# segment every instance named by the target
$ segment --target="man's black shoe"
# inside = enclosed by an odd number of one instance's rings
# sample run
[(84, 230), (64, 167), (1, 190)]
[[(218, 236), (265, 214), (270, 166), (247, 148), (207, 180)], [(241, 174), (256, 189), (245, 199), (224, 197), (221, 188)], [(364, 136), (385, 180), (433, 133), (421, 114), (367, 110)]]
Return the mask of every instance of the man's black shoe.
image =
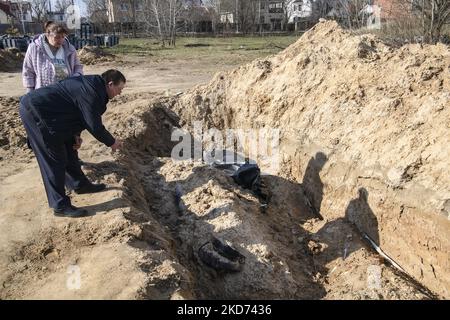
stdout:
[(76, 218), (85, 216), (89, 213), (88, 212), (86, 209), (78, 208), (72, 205), (69, 205), (71, 206), (61, 209), (54, 209), (54, 215), (60, 217), (67, 217)]
[(95, 193), (100, 192), (106, 189), (106, 185), (101, 183), (102, 184), (97, 184), (89, 183), (84, 185), (79, 188), (74, 190), (76, 192), (74, 193), (80, 194)]

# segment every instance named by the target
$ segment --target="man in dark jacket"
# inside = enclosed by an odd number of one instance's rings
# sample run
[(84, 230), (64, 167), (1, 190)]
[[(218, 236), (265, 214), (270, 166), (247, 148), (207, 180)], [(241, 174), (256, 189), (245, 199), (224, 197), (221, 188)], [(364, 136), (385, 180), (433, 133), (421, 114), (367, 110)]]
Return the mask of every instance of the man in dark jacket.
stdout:
[(52, 85), (38, 89), (27, 94), (21, 99), (19, 111), (32, 149), (36, 156), (44, 183), (49, 205), (53, 209), (56, 216), (79, 217), (87, 215), (87, 210), (73, 206), (65, 192), (65, 184), (71, 185), (76, 193), (91, 193), (105, 190), (105, 184), (92, 184), (86, 177), (79, 166), (75, 150), (79, 147), (81, 142), (75, 139), (76, 135), (84, 129), (88, 130), (97, 140), (112, 148), (113, 152), (121, 147), (121, 141), (114, 138), (105, 128), (102, 123), (101, 116), (106, 110), (106, 106), (109, 100), (121, 93), (126, 81), (124, 75), (116, 70), (109, 70), (101, 75), (83, 76), (68, 78)]

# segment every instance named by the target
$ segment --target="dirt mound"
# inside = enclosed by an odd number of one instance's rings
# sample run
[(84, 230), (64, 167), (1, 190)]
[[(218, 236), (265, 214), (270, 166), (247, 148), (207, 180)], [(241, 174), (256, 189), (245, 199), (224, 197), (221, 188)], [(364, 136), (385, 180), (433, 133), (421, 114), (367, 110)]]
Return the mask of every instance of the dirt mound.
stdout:
[(114, 61), (116, 57), (112, 54), (106, 53), (102, 48), (95, 46), (86, 46), (79, 50), (78, 51), (78, 56), (82, 64), (89, 65), (91, 65), (105, 62), (109, 62)]
[(203, 121), (205, 127), (225, 128), (280, 128), (280, 177), (301, 183), (313, 209), (327, 219), (346, 219), (371, 238), (412, 276), (442, 296), (449, 297), (450, 279), (448, 253), (450, 249), (450, 236), (449, 207), (450, 199), (449, 174), (446, 169), (450, 166), (449, 141), (450, 133), (450, 81), (449, 75), (450, 55), (449, 47), (442, 45), (408, 45), (395, 50), (371, 35), (353, 36), (341, 29), (335, 22), (327, 21), (318, 24), (280, 54), (248, 64), (230, 72), (219, 73), (207, 86), (198, 86), (180, 98), (174, 109), (180, 116), (184, 124), (191, 125), (195, 121)]
[(24, 59), (24, 55), (16, 48), (9, 48), (5, 49), (0, 49), (0, 72), (4, 72), (15, 71), (22, 68), (23, 61)]
[(29, 159), (29, 152), (27, 148), (26, 137), (26, 133), (21, 121), (19, 113), (19, 97), (9, 97), (11, 98), (0, 97), (0, 109), (3, 119), (0, 125), (0, 159), (5, 159), (14, 158), (23, 159), (22, 155)]

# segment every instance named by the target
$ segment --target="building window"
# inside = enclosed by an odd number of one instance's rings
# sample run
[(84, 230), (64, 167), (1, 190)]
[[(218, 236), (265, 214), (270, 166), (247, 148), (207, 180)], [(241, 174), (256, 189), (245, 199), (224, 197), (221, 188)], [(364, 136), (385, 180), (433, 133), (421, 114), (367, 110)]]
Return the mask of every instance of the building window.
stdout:
[(283, 4), (282, 2), (279, 2), (275, 3), (270, 3), (269, 6), (269, 12), (272, 13), (283, 13)]
[(126, 3), (121, 3), (120, 6), (120, 10), (123, 11), (128, 11), (128, 4)]
[(221, 19), (221, 22), (224, 23), (234, 23), (233, 14), (231, 13), (224, 13), (220, 15)]
[(282, 20), (280, 19), (271, 19), (272, 29), (272, 30), (277, 31), (281, 30), (282, 24)]

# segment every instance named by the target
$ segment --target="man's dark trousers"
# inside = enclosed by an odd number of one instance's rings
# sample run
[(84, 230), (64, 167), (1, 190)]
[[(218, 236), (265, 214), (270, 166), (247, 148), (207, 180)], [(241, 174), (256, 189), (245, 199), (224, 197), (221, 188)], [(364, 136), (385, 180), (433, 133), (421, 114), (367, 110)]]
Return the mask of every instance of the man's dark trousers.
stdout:
[(47, 195), (49, 206), (55, 209), (62, 209), (71, 205), (70, 199), (65, 193), (65, 184), (71, 188), (76, 189), (89, 182), (80, 167), (76, 153), (73, 148), (74, 140), (70, 139), (63, 141), (57, 141), (51, 137), (45, 125), (33, 112), (31, 108), (21, 101), (19, 112), (26, 131), (28, 136), (29, 141), (38, 163)]

